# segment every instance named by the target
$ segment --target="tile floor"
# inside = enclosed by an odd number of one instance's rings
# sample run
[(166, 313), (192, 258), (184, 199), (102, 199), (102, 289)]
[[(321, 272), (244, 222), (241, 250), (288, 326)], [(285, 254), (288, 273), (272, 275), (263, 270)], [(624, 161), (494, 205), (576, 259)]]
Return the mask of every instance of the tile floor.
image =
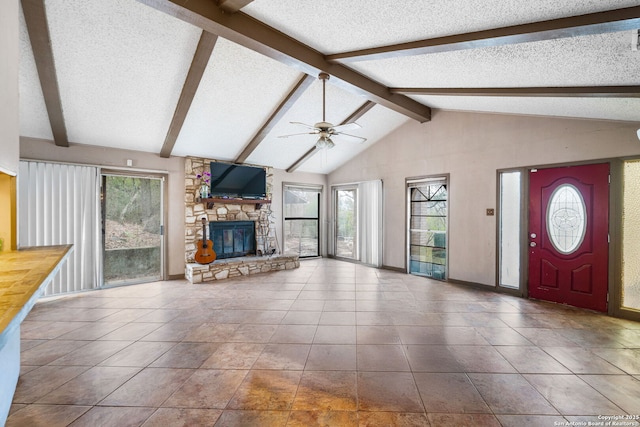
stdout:
[[(640, 324), (546, 303), (536, 302), (354, 264), (325, 259), (304, 261), (299, 269), (193, 286), (184, 281), (169, 281), (96, 291), (38, 303), (22, 326), (22, 371), (7, 426), (315, 426), (554, 426), (603, 421), (602, 416), (640, 416)], [(631, 420), (618, 419), (619, 425), (639, 425)]]

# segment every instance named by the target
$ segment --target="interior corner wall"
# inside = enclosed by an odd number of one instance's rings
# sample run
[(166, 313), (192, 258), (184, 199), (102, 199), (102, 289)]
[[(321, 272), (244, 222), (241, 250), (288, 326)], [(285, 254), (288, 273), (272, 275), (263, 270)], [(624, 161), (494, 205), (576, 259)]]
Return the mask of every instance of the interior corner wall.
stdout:
[(18, 81), (19, 71), (19, 5), (18, 0), (4, 0), (2, 4), (0, 16), (0, 148), (2, 154), (0, 158), (0, 171), (13, 175), (17, 174), (19, 161), (19, 85)]
[(128, 159), (133, 161), (132, 169), (155, 170), (167, 171), (168, 175), (166, 183), (166, 198), (167, 214), (165, 228), (167, 235), (166, 247), (167, 275), (171, 277), (184, 276), (184, 235), (185, 231), (184, 220), (184, 157), (161, 158), (158, 154), (78, 144), (73, 144), (69, 147), (60, 147), (49, 141), (23, 138), (20, 143), (20, 157), (24, 159), (83, 164), (97, 165), (106, 168), (123, 168), (126, 174), (126, 164)]
[(518, 167), (553, 165), (640, 155), (640, 144), (636, 137), (637, 124), (620, 122), (458, 112), (434, 111), (432, 121), (421, 124), (412, 120), (391, 133), (364, 152), (329, 175), (328, 185), (377, 179), (383, 179), (384, 203), (384, 238), (383, 266), (406, 269), (406, 199), (405, 178), (449, 174), (449, 278), (458, 280), (488, 285), (495, 285), (496, 254), (496, 216), (486, 216), (486, 208), (496, 208), (497, 170)]

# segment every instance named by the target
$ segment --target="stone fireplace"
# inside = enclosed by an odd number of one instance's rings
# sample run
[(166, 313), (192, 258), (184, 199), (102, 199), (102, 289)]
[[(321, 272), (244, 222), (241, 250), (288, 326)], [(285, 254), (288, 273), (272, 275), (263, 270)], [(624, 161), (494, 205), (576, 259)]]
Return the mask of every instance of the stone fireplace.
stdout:
[[(185, 277), (193, 283), (198, 283), (278, 270), (297, 268), (299, 264), (298, 255), (290, 256), (281, 255), (275, 233), (275, 222), (272, 216), (270, 203), (261, 200), (243, 201), (228, 200), (211, 202), (204, 202), (199, 199), (199, 192), (201, 181), (198, 176), (209, 170), (210, 159), (187, 157), (185, 161)], [(202, 218), (206, 218), (209, 224), (207, 237), (214, 242), (214, 249), (218, 258), (213, 263), (206, 265), (196, 264), (194, 258), (198, 243), (203, 237)], [(268, 199), (272, 193), (273, 171), (267, 167), (266, 184)]]
[[(252, 254), (261, 253), (266, 253), (269, 248), (277, 248), (277, 242), (275, 236), (275, 230), (271, 227), (270, 204), (257, 201), (253, 203), (236, 203), (232, 200), (223, 202), (207, 203), (200, 201), (198, 192), (202, 181), (196, 177), (209, 169), (210, 159), (187, 157), (185, 161), (185, 262), (193, 263), (198, 241), (202, 239), (203, 229), (201, 219), (206, 218), (209, 223), (236, 221), (251, 221), (255, 227), (255, 248)], [(273, 178), (272, 170), (267, 168), (267, 195), (271, 194)], [(209, 239), (213, 240), (210, 232)]]

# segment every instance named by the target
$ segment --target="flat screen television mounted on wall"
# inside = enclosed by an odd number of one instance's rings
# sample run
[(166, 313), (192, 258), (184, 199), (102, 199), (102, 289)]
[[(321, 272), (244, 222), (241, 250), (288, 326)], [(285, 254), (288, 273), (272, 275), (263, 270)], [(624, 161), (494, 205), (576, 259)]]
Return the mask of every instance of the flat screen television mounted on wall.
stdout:
[(261, 167), (241, 165), (219, 162), (211, 162), (210, 166), (211, 178), (211, 185), (210, 190), (212, 197), (223, 197), (253, 199), (262, 199), (266, 198), (266, 170)]

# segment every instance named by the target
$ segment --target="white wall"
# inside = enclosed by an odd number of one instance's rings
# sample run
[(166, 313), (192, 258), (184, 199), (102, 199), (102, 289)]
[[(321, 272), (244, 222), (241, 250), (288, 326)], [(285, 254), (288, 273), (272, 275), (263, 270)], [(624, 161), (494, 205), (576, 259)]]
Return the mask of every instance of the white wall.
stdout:
[(17, 173), (19, 161), (19, 105), (18, 84), (19, 62), (19, 5), (18, 0), (3, 0), (0, 15), (0, 153), (0, 171), (14, 175)]
[(406, 220), (405, 179), (410, 177), (450, 173), (449, 278), (488, 285), (495, 284), (496, 244), (496, 217), (485, 216), (486, 208), (496, 208), (496, 190), (497, 170), (514, 167), (537, 166), (609, 158), (640, 155), (640, 144), (636, 135), (637, 124), (613, 122), (454, 112), (435, 111), (431, 122), (421, 124), (412, 121), (401, 127), (351, 161), (329, 175), (329, 185), (382, 178), (384, 185), (384, 253), (383, 264), (390, 267), (405, 268), (405, 224)]

